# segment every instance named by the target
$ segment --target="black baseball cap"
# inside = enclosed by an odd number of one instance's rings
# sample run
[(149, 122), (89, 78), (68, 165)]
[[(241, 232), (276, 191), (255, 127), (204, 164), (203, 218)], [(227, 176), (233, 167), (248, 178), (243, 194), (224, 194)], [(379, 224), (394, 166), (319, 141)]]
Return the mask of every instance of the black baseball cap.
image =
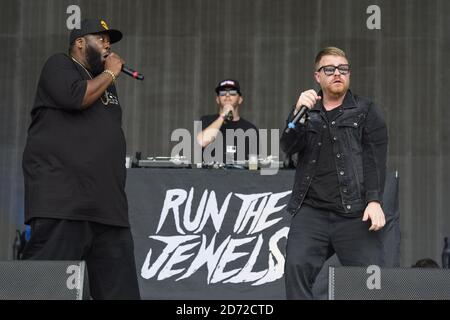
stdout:
[(227, 88), (232, 89), (234, 89), (241, 95), (240, 85), (238, 81), (233, 79), (226, 79), (219, 82), (219, 83), (215, 89), (215, 91), (218, 95), (220, 91)]
[(118, 30), (110, 29), (104, 19), (86, 19), (80, 22), (80, 29), (73, 29), (70, 34), (70, 38), (69, 40), (71, 45), (77, 38), (83, 37), (88, 34), (105, 33), (109, 35), (111, 44), (120, 41), (123, 37), (122, 33)]

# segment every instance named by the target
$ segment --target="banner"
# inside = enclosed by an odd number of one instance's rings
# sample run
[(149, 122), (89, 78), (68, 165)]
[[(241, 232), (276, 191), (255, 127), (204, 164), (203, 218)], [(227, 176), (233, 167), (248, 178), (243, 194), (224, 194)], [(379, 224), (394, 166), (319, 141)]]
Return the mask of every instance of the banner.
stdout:
[(281, 171), (275, 176), (261, 176), (258, 171), (237, 170), (155, 169), (128, 169), (127, 190), (130, 219), (135, 246), (135, 252), (141, 296), (145, 299), (285, 299), (283, 275), (285, 246), (289, 228), (290, 217), (284, 209), (290, 197), (295, 171)]

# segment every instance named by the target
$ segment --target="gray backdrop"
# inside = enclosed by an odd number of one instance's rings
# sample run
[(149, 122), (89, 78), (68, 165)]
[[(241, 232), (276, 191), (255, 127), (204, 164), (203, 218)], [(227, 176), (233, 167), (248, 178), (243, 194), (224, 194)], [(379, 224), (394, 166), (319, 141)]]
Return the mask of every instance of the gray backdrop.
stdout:
[[(11, 259), (14, 229), (23, 227), (23, 188), (21, 158), (39, 73), (45, 60), (54, 52), (67, 52), (68, 32), (66, 28), (67, 7), (72, 4), (80, 5), (84, 17), (104, 17), (110, 26), (121, 29), (125, 38), (113, 48), (129, 63), (144, 73), (147, 79), (142, 84), (122, 76), (118, 84), (119, 96), (124, 109), (123, 120), (129, 155), (141, 150), (143, 156), (168, 156), (174, 143), (170, 143), (170, 134), (174, 128), (193, 128), (193, 120), (216, 110), (213, 89), (219, 80), (230, 76), (240, 80), (245, 99), (241, 114), (261, 128), (280, 128), (290, 107), (296, 100), (301, 91), (315, 86), (312, 76), (314, 55), (322, 46), (336, 45), (348, 52), (352, 65), (352, 88), (354, 92), (370, 97), (378, 103), (385, 113), (390, 135), (389, 168), (398, 170), (400, 175), (400, 205), (402, 240), (402, 265), (410, 265), (420, 258), (431, 257), (439, 262), (444, 235), (450, 235), (450, 219), (445, 196), (450, 194), (450, 173), (444, 168), (449, 162), (449, 143), (450, 125), (447, 86), (450, 82), (450, 70), (447, 59), (450, 55), (450, 1), (446, 0), (338, 0), (152, 0), (148, 1), (2, 0), (0, 4), (0, 71), (1, 110), (0, 115), (0, 259)], [(368, 30), (366, 8), (373, 3), (381, 8), (381, 30)]]

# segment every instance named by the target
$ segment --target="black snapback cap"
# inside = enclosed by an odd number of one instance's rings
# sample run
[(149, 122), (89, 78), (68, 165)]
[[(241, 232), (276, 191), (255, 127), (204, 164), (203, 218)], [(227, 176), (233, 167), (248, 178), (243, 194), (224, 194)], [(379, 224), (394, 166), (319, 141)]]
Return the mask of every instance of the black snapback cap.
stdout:
[(76, 39), (84, 36), (88, 34), (105, 33), (109, 34), (110, 40), (110, 44), (115, 43), (121, 40), (123, 36), (119, 30), (114, 29), (110, 29), (105, 21), (101, 19), (86, 19), (80, 22), (80, 29), (73, 29), (70, 34), (69, 44), (72, 44)]

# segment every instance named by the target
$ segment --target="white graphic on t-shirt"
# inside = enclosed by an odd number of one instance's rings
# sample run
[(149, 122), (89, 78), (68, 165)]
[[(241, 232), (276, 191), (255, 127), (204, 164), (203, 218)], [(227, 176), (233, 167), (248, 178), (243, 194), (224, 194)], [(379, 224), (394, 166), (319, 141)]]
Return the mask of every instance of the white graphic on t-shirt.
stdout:
[(112, 93), (108, 91), (106, 91), (106, 93), (108, 104), (112, 104), (119, 105), (118, 97), (116, 96)]

